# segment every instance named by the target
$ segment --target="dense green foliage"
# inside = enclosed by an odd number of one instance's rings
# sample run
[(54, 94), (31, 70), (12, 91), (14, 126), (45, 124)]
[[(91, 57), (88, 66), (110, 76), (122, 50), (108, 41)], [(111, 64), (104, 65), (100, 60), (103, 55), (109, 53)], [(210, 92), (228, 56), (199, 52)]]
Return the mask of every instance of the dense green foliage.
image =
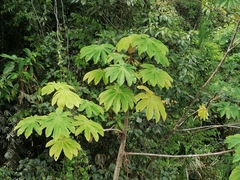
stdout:
[[(240, 30), (235, 28), (240, 19), (240, 0), (172, 0), (108, 0), (104, 1), (68, 0), (41, 1), (3, 0), (0, 6), (0, 179), (97, 179), (113, 179), (119, 146), (127, 138), (124, 150), (127, 154), (122, 155), (122, 167), (118, 179), (134, 179), (193, 180), (202, 179), (233, 180), (240, 177), (239, 123), (240, 119), (240, 45)], [(166, 156), (156, 157), (131, 155), (131, 152), (167, 155), (180, 155), (176, 158)], [(228, 149), (235, 149), (232, 155)], [(200, 154), (190, 157), (183, 155)], [(224, 152), (214, 155), (213, 152)], [(206, 83), (212, 74), (210, 81)]]

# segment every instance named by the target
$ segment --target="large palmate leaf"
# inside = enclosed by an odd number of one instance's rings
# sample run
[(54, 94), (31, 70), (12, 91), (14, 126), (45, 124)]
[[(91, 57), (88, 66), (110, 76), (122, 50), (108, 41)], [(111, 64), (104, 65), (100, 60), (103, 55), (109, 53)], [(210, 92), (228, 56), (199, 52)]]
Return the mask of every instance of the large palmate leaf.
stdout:
[(74, 90), (74, 87), (71, 86), (64, 82), (56, 82), (58, 83), (54, 82), (50, 82), (45, 85), (47, 86), (44, 86), (41, 90), (41, 94), (43, 95), (47, 94), (46, 95), (50, 94), (55, 90), (63, 89), (68, 90)]
[(13, 129), (16, 130), (18, 129), (17, 133), (18, 137), (20, 135), (25, 131), (24, 135), (25, 135), (26, 139), (27, 138), (32, 134), (33, 130), (34, 129), (40, 136), (42, 133), (42, 128), (41, 128), (39, 123), (40, 121), (44, 121), (47, 117), (48, 116), (40, 116), (34, 115), (36, 116), (32, 116), (25, 118), (19, 122), (15, 128)]
[(229, 144), (228, 145), (228, 148), (231, 149), (232, 148), (236, 149), (240, 148), (240, 134), (237, 134), (233, 135), (226, 137), (225, 143)]
[(80, 111), (84, 111), (84, 109), (88, 117), (90, 117), (94, 114), (95, 115), (103, 114), (104, 112), (102, 107), (98, 105), (91, 101), (85, 100), (84, 99), (81, 105), (78, 109)]
[(88, 80), (88, 84), (91, 83), (92, 80), (94, 80), (94, 84), (97, 85), (100, 81), (102, 78), (105, 84), (109, 83), (108, 82), (108, 80), (105, 76), (105, 74), (104, 70), (100, 69), (95, 69), (97, 70), (93, 70), (85, 74), (83, 78), (83, 81)]
[(157, 84), (160, 88), (166, 87), (168, 89), (170, 86), (171, 88), (171, 83), (173, 80), (169, 75), (168, 73), (160, 69), (155, 67), (154, 65), (150, 64), (142, 64), (141, 67), (145, 68), (141, 70), (140, 70), (139, 74), (139, 78), (141, 78), (144, 84), (146, 81), (148, 84), (153, 86), (154, 88)]
[(76, 120), (74, 123), (75, 126), (80, 126), (76, 129), (75, 134), (76, 136), (83, 132), (84, 130), (84, 135), (87, 141), (90, 141), (92, 135), (96, 142), (97, 141), (99, 140), (99, 133), (102, 137), (104, 135), (104, 131), (101, 125), (88, 119), (86, 116), (82, 115), (79, 115), (74, 117), (75, 121)]
[(127, 50), (131, 47), (133, 47), (132, 43), (133, 45), (133, 41), (134, 42), (139, 39), (142, 38), (146, 38), (149, 36), (145, 34), (139, 34), (141, 35), (136, 34), (132, 34), (127, 37), (123, 37), (125, 38), (120, 39), (116, 46), (117, 47), (117, 51), (120, 52), (123, 50)]
[(103, 44), (99, 45), (92, 45), (83, 47), (80, 51), (80, 58), (84, 58), (85, 56), (85, 61), (87, 62), (92, 59), (94, 59), (93, 60), (95, 64), (99, 62), (99, 60), (102, 64), (106, 64), (107, 62), (107, 58), (108, 54), (110, 54), (116, 48), (113, 45), (109, 44)]
[(136, 77), (134, 69), (135, 69), (134, 67), (129, 64), (125, 63), (119, 63), (121, 64), (112, 65), (104, 70), (105, 72), (106, 77), (110, 79), (110, 83), (111, 83), (116, 80), (120, 87), (126, 81), (129, 87), (130, 86), (136, 82)]
[(118, 86), (120, 85), (116, 84), (113, 86), (108, 86), (106, 90), (99, 95), (99, 100), (100, 104), (104, 104), (105, 109), (108, 110), (109, 110), (110, 107), (112, 107), (114, 112), (117, 113), (121, 110), (120, 109), (124, 111), (125, 113), (129, 108), (133, 108), (134, 104), (135, 101), (133, 92), (129, 89), (123, 86)]
[(240, 166), (236, 166), (238, 167), (234, 168), (229, 178), (229, 180), (239, 180), (240, 178)]
[(52, 135), (53, 139), (56, 140), (62, 135), (66, 137), (69, 137), (71, 131), (73, 133), (75, 132), (75, 128), (73, 124), (73, 119), (69, 117), (71, 114), (70, 112), (64, 112), (63, 113), (62, 108), (57, 108), (55, 112), (50, 113), (44, 120), (45, 121), (40, 121), (42, 129), (46, 128), (45, 133), (47, 138), (48, 137)]
[(77, 94), (73, 92), (74, 88), (71, 86), (63, 82), (57, 82), (59, 83), (53, 82), (51, 82), (46, 84), (46, 86), (42, 88), (41, 93), (43, 95), (47, 94), (51, 94), (55, 89), (56, 91), (53, 96), (52, 101), (52, 105), (53, 105), (57, 103), (58, 107), (62, 107), (63, 108), (65, 106), (71, 109), (75, 106), (79, 108), (79, 104), (81, 104), (82, 100)]
[(132, 46), (137, 46), (138, 48), (138, 54), (140, 55), (145, 52), (148, 54), (149, 58), (155, 57), (154, 58), (154, 60), (158, 63), (162, 64), (164, 66), (168, 66), (169, 64), (169, 62), (166, 56), (167, 52), (168, 52), (168, 48), (160, 41), (154, 38), (149, 38), (143, 37), (133, 42)]
[(63, 89), (58, 90), (53, 96), (51, 105), (52, 104), (53, 105), (57, 103), (58, 107), (62, 107), (63, 108), (65, 106), (71, 109), (72, 109), (74, 106), (79, 107), (79, 104), (81, 104), (82, 100), (77, 94), (69, 90)]
[(143, 86), (139, 86), (136, 88), (145, 90), (145, 93), (140, 93), (135, 96), (136, 102), (137, 100), (136, 111), (138, 112), (143, 110), (146, 109), (146, 115), (148, 120), (152, 119), (154, 115), (157, 123), (160, 119), (160, 115), (164, 121), (165, 120), (166, 120), (167, 115), (165, 109), (165, 108), (160, 98), (153, 93), (155, 92), (150, 91), (147, 87)]
[(240, 109), (238, 105), (239, 104), (233, 104), (229, 102), (221, 102), (215, 105), (218, 107), (217, 110), (218, 112), (219, 110), (220, 114), (221, 117), (226, 116), (226, 118), (230, 119), (231, 118), (236, 119), (238, 118), (239, 120), (240, 116)]
[(55, 161), (57, 161), (62, 151), (63, 151), (65, 155), (68, 159), (72, 160), (73, 155), (77, 156), (78, 152), (81, 148), (80, 144), (78, 143), (74, 140), (69, 137), (61, 136), (61, 137), (57, 139), (53, 139), (49, 141), (46, 145), (46, 147), (48, 147), (53, 146), (50, 148), (49, 155), (51, 156), (55, 155), (54, 156)]
[(128, 59), (130, 57), (128, 56), (127, 55), (115, 52), (108, 55), (108, 61), (109, 63), (113, 61), (115, 63), (113, 64), (121, 63), (125, 61), (125, 59)]

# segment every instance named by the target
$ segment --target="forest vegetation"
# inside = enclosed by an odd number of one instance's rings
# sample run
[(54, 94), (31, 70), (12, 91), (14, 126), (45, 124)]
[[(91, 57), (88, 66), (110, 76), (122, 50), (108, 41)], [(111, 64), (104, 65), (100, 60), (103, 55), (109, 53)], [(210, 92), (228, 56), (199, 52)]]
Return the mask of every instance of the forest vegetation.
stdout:
[(2, 0), (0, 4), (0, 179), (9, 180), (73, 180), (77, 179), (90, 180), (157, 180), (236, 180), (240, 179), (240, 16), (240, 0), (63, 0), (41, 0), (37, 1), (11, 0)]

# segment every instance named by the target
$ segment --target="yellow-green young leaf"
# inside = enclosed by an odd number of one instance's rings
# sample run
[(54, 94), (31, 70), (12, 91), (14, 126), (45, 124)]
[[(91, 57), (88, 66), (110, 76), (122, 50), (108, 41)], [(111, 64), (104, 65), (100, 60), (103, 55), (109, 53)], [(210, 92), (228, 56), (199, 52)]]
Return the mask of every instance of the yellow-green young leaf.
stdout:
[(92, 59), (94, 59), (93, 60), (95, 64), (99, 62), (101, 62), (103, 65), (107, 63), (107, 58), (108, 54), (110, 54), (116, 48), (113, 45), (109, 44), (102, 44), (100, 45), (92, 45), (83, 47), (80, 51), (80, 58), (84, 58), (85, 56), (85, 61), (87, 62)]
[(52, 101), (52, 105), (56, 104), (57, 102), (58, 107), (61, 107), (62, 108), (66, 106), (67, 107), (71, 109), (75, 106), (78, 107), (80, 106), (78, 105), (82, 103), (82, 99), (75, 93), (69, 90), (65, 89), (59, 89), (53, 96)]
[(135, 71), (135, 67), (134, 67), (129, 64), (122, 62), (122, 63), (110, 66), (111, 67), (107, 67), (104, 71), (107, 78), (110, 78), (110, 83), (111, 83), (116, 80), (117, 80), (117, 82), (120, 86), (124, 84), (125, 80), (127, 83), (129, 87), (130, 85), (131, 87), (132, 83), (136, 83), (136, 75), (134, 69)]
[(32, 116), (25, 118), (19, 122), (15, 128), (14, 129), (14, 130), (18, 130), (17, 133), (18, 136), (22, 134), (24, 132), (25, 132), (24, 134), (27, 139), (32, 133), (33, 132), (33, 128), (40, 136), (42, 133), (42, 128), (40, 126), (39, 122), (44, 120), (48, 117), (46, 116), (40, 116), (34, 115), (36, 116)]
[(113, 86), (108, 86), (106, 90), (99, 95), (99, 100), (100, 104), (104, 104), (105, 109), (108, 110), (111, 106), (116, 114), (117, 113), (121, 110), (123, 110), (125, 113), (130, 107), (131, 109), (134, 105), (134, 103), (135, 101), (133, 92), (129, 89), (123, 86), (118, 86), (120, 85), (116, 84)]
[(154, 87), (157, 85), (158, 85), (158, 87), (162, 89), (162, 88), (166, 87), (168, 89), (170, 86), (171, 88), (171, 83), (173, 80), (169, 75), (168, 73), (160, 69), (155, 67), (154, 65), (150, 64), (142, 64), (141, 67), (145, 68), (139, 71), (138, 78), (142, 79), (143, 84), (144, 83), (146, 82), (150, 85)]
[(74, 90), (74, 88), (73, 87), (69, 85), (64, 82), (56, 82), (58, 83), (54, 82), (49, 82), (48, 84), (41, 89), (41, 94), (43, 95), (48, 94), (46, 95), (50, 94), (55, 90), (63, 89), (68, 90)]
[(72, 160), (73, 155), (77, 156), (78, 152), (81, 148), (80, 144), (78, 143), (74, 140), (69, 137), (62, 136), (58, 139), (54, 140), (54, 139), (49, 141), (46, 145), (46, 147), (50, 147), (51, 146), (49, 153), (50, 157), (51, 156), (55, 155), (54, 156), (55, 161), (57, 161), (62, 151), (63, 151), (65, 156), (69, 159)]
[(84, 75), (83, 80), (83, 81), (88, 80), (88, 84), (93, 80), (94, 80), (94, 84), (97, 85), (100, 81), (105, 75), (105, 74), (104, 70), (100, 69), (96, 69), (96, 70), (91, 71)]
[(148, 120), (152, 119), (154, 116), (157, 123), (160, 119), (161, 116), (163, 120), (166, 120), (167, 115), (165, 109), (165, 108), (160, 98), (160, 97), (157, 96), (145, 86), (139, 86), (136, 88), (140, 89), (144, 89), (145, 91), (145, 93), (140, 93), (135, 96), (135, 100), (137, 101), (136, 110), (137, 112), (144, 111), (142, 110), (146, 109), (146, 116)]
[(145, 34), (140, 35), (136, 34), (132, 34), (127, 37), (123, 37), (125, 38), (120, 39), (116, 46), (117, 47), (117, 51), (120, 52), (123, 50), (128, 50), (129, 47), (133, 45), (131, 44), (142, 37), (148, 37), (148, 35), (143, 35)]
[(201, 106), (200, 104), (198, 111), (198, 115), (201, 121), (202, 120), (207, 120), (208, 118), (209, 113), (208, 115), (208, 109), (206, 108), (204, 104), (202, 104)]
[(240, 178), (240, 165), (238, 165), (238, 166), (234, 168), (229, 178), (229, 180), (239, 180)]
[(102, 107), (98, 105), (91, 101), (85, 100), (83, 100), (83, 101), (79, 108), (77, 109), (80, 111), (84, 111), (84, 109), (87, 115), (87, 117), (91, 117), (93, 114), (96, 115), (103, 114), (104, 112)]
[(75, 132), (75, 134), (76, 136), (83, 132), (84, 130), (84, 135), (87, 141), (90, 141), (92, 135), (96, 142), (99, 140), (99, 133), (102, 137), (104, 135), (104, 131), (101, 125), (88, 119), (86, 116), (82, 115), (79, 115), (74, 117), (75, 120), (74, 125), (78, 127)]
[(57, 108), (55, 112), (50, 113), (44, 120), (40, 121), (42, 130), (43, 129), (46, 128), (45, 132), (46, 136), (47, 137), (52, 136), (54, 140), (57, 140), (61, 136), (69, 137), (71, 131), (73, 134), (75, 131), (75, 127), (73, 124), (74, 120), (68, 116), (72, 116), (70, 112), (62, 112), (62, 110), (61, 108)]

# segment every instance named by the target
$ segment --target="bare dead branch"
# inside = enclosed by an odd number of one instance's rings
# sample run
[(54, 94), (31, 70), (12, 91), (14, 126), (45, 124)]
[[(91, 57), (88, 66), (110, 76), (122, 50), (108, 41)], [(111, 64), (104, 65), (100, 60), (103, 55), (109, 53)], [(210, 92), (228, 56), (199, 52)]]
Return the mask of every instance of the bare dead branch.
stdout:
[(129, 155), (147, 156), (158, 157), (173, 158), (187, 158), (198, 157), (202, 157), (213, 156), (220, 155), (233, 152), (235, 151), (231, 149), (232, 150), (228, 150), (217, 152), (211, 153), (197, 154), (181, 155), (174, 155), (160, 154), (144, 153), (129, 152), (125, 152), (124, 155), (128, 156)]
[(235, 126), (238, 125), (240, 124), (240, 123), (235, 123), (233, 124), (219, 125), (214, 125), (204, 126), (192, 128), (184, 129), (178, 129), (175, 131), (191, 131), (195, 130), (193, 131), (197, 130), (201, 130), (199, 129), (206, 130), (216, 128), (228, 127), (229, 128), (236, 128), (240, 129), (240, 126)]

